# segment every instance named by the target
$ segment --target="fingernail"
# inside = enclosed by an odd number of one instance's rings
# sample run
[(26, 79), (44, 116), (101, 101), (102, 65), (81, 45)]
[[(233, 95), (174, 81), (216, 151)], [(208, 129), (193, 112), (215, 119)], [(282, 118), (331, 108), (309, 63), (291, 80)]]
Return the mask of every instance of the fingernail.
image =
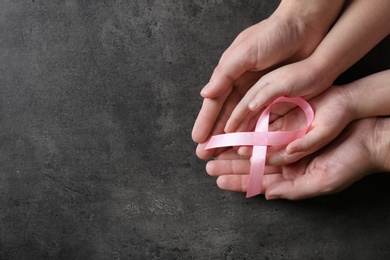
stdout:
[(289, 156), (290, 155), (300, 152), (304, 151), (304, 149), (302, 147), (298, 146), (287, 146), (286, 148), (286, 152)]
[(200, 93), (202, 95), (207, 94), (207, 93), (210, 89), (211, 88), (211, 84), (209, 83), (207, 84), (203, 87), (203, 88)]
[(282, 198), (278, 195), (267, 195), (266, 198), (268, 200), (276, 200)]
[(292, 154), (296, 153), (296, 148), (287, 146), (286, 149), (287, 154), (291, 155)]
[(257, 101), (254, 101), (250, 102), (248, 106), (250, 110), (256, 110), (258, 108), (259, 104)]
[(237, 151), (237, 152), (240, 156), (249, 157), (251, 156), (252, 150), (250, 148), (246, 147), (240, 147)]

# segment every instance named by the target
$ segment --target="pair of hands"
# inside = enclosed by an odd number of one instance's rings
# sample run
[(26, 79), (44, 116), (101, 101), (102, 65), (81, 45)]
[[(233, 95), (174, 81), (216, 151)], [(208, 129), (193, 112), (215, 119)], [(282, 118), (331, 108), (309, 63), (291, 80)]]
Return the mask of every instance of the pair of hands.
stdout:
[[(320, 96), (312, 98), (331, 86), (332, 78), (322, 71), (313, 60), (308, 58), (317, 47), (326, 34), (326, 28), (333, 20), (321, 27), (316, 27), (301, 20), (291, 19), (276, 12), (270, 18), (243, 31), (222, 56), (209, 82), (201, 93), (204, 101), (193, 129), (193, 140), (198, 143), (197, 154), (200, 159), (209, 159), (212, 155), (217, 159), (207, 163), (207, 172), (213, 176), (218, 176), (218, 186), (223, 189), (245, 192), (249, 169), (251, 148), (204, 150), (208, 138), (213, 135), (228, 132), (252, 130), (258, 117), (260, 109), (279, 96), (302, 96), (310, 101), (316, 115), (311, 131), (306, 135), (288, 145), (286, 149), (278, 147), (271, 148), (267, 157), (268, 165), (263, 185), (267, 199), (285, 198), (299, 199), (337, 191), (348, 186), (356, 180), (378, 168), (378, 162), (370, 157), (375, 147), (367, 144), (370, 135), (368, 125), (375, 125), (383, 119), (369, 118), (356, 122), (349, 126), (345, 132), (320, 152), (314, 153), (339, 135), (350, 122), (356, 119), (352, 108), (347, 106), (351, 101), (346, 93), (342, 93), (341, 88), (333, 87)], [(289, 107), (279, 107), (271, 117), (270, 130), (290, 130), (296, 127), (297, 118), (303, 116)], [(366, 138), (360, 138), (356, 132), (367, 132)]]
[[(377, 141), (383, 130), (377, 130), (377, 125), (388, 123), (390, 119), (373, 117), (358, 119), (354, 101), (348, 91), (355, 86), (330, 87), (322, 94), (309, 101), (316, 115), (309, 132), (304, 136), (292, 142), (286, 147), (272, 146), (268, 148), (267, 163), (262, 189), (265, 193), (267, 199), (273, 199), (284, 198), (293, 200), (306, 198), (340, 191), (368, 174), (385, 169), (381, 164), (382, 160), (379, 155)], [(207, 164), (206, 169), (209, 175), (218, 177), (217, 184), (221, 189), (242, 192), (246, 192), (250, 166), (250, 157), (253, 150), (249, 147), (242, 147), (239, 149), (231, 148), (223, 151)], [(301, 128), (306, 120), (304, 113), (298, 108), (293, 108), (286, 106), (277, 106), (272, 115), (274, 119), (269, 127), (269, 131), (285, 131)]]

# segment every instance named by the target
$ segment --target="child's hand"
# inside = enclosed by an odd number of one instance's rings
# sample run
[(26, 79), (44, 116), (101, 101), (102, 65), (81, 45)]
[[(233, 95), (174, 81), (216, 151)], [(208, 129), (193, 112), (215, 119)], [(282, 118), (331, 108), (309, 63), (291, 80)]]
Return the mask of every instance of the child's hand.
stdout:
[(302, 61), (287, 65), (271, 72), (262, 77), (245, 95), (233, 111), (229, 119), (225, 128), (225, 132), (234, 132), (246, 125), (257, 115), (259, 111), (279, 96), (299, 96), (308, 99), (319, 94), (331, 86), (332, 80), (325, 72), (316, 68), (316, 62), (309, 58)]
[[(332, 87), (319, 96), (312, 99), (309, 102), (315, 112), (315, 116), (310, 129), (308, 133), (302, 137), (295, 140), (282, 149), (273, 152), (271, 147), (267, 156), (267, 163), (271, 165), (283, 165), (295, 162), (304, 157), (317, 151), (335, 139), (349, 123), (355, 119), (354, 108), (354, 103), (343, 87)], [(300, 121), (296, 118), (305, 116), (296, 108), (273, 122), (269, 129), (276, 131), (292, 129)]]
[[(267, 165), (283, 165), (295, 162), (304, 157), (317, 151), (335, 139), (350, 122), (355, 119), (354, 106), (354, 102), (342, 86), (330, 88), (322, 94), (309, 101), (314, 111), (315, 115), (314, 120), (308, 133), (302, 137), (295, 140), (286, 146), (282, 147), (278, 147), (272, 146), (267, 149)], [(286, 131), (300, 129), (306, 121), (303, 111), (299, 108), (295, 108), (284, 114), (279, 112), (273, 112), (272, 117), (277, 117), (269, 126), (269, 131)], [(252, 152), (252, 147), (240, 147), (239, 154), (250, 157)], [(279, 111), (282, 109), (278, 107)]]

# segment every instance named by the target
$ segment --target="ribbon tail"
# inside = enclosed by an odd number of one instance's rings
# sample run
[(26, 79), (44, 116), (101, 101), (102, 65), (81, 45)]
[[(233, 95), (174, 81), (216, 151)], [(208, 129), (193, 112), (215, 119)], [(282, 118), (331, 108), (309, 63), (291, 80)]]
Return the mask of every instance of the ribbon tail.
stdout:
[(246, 198), (248, 198), (261, 194), (262, 191), (263, 179), (265, 168), (265, 160), (266, 156), (267, 146), (255, 146), (254, 145), (252, 154), (250, 171), (249, 178), (247, 186), (247, 189)]

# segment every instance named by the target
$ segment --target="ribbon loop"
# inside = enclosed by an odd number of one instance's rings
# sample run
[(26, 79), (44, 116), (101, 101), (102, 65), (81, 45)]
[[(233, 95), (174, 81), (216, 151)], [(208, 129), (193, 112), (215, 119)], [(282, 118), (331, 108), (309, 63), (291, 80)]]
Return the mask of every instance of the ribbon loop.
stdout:
[[(279, 97), (272, 102), (262, 113), (256, 124), (255, 132), (243, 132), (223, 134), (212, 136), (205, 149), (211, 149), (220, 147), (241, 146), (253, 146), (250, 170), (246, 196), (247, 198), (255, 196), (262, 192), (262, 185), (265, 166), (265, 159), (268, 145), (285, 145), (304, 135), (309, 128), (314, 118), (314, 113), (308, 102), (301, 98)], [(271, 106), (277, 103), (283, 103), (283, 102), (295, 104), (302, 109), (305, 114), (307, 121), (306, 127), (295, 131), (283, 131), (269, 132), (268, 129)]]

